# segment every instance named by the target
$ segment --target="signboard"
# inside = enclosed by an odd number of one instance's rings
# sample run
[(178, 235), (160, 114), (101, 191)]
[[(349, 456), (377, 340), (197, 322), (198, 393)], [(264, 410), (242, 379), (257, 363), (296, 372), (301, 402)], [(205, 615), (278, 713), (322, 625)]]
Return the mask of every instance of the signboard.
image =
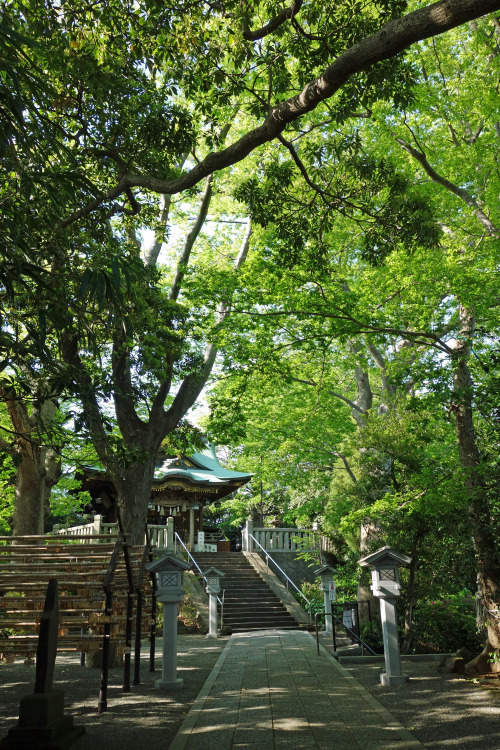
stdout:
[(350, 629), (352, 629), (353, 625), (354, 625), (353, 618), (353, 610), (349, 609), (344, 609), (343, 612), (342, 619), (344, 626)]
[(202, 546), (205, 542), (205, 534), (203, 531), (199, 531), (197, 536), (198, 540), (198, 545)]
[(329, 600), (334, 601), (336, 600), (336, 591), (335, 582), (331, 581), (329, 585)]

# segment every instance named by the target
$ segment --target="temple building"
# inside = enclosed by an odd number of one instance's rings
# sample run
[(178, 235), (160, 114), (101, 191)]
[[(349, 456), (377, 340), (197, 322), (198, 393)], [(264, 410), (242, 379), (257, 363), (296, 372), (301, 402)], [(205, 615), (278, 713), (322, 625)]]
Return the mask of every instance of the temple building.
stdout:
[[(174, 517), (174, 529), (188, 546), (193, 549), (196, 533), (203, 530), (203, 507), (214, 504), (236, 491), (240, 487), (250, 481), (252, 474), (238, 472), (226, 469), (218, 461), (213, 444), (209, 444), (203, 451), (188, 457), (159, 456), (157, 463), (151, 490), (147, 521), (149, 525), (164, 525), (168, 516)], [(116, 500), (117, 494), (111, 480), (102, 469), (84, 467), (82, 477), (82, 489), (88, 491), (92, 498), (92, 505), (86, 510), (103, 515), (103, 521), (116, 522)]]

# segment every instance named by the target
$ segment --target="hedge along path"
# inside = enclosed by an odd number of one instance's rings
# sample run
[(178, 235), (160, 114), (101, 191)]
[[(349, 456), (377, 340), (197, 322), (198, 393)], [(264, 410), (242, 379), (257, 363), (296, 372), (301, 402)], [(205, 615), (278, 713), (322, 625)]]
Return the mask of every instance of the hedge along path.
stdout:
[(124, 659), (123, 691), (130, 691), (132, 641), (135, 652), (133, 685), (140, 684), (140, 658), (141, 640), (149, 636), (151, 640), (150, 669), (154, 669), (154, 653), (156, 622), (155, 579), (145, 570), (145, 564), (152, 559), (152, 546), (148, 543), (143, 546), (129, 546), (121, 530), (111, 542), (109, 536), (50, 536), (0, 537), (0, 658), (7, 662), (23, 656), (27, 664), (31, 663), (37, 647), (39, 628), (47, 586), (51, 578), (57, 579), (59, 591), (59, 622), (57, 651), (80, 651), (82, 667), (87, 653), (102, 652), (101, 680), (98, 707), (99, 712), (107, 710), (107, 683), (111, 649)]

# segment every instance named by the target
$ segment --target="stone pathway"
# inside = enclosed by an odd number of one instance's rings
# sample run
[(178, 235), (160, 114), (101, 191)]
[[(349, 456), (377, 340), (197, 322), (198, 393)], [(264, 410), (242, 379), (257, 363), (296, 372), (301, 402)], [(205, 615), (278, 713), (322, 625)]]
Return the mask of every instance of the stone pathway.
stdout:
[(354, 678), (321, 646), (318, 656), (315, 639), (308, 632), (270, 630), (238, 634), (231, 637), (173, 742), (168, 750), (283, 750), (289, 749), (348, 750), (423, 750), (423, 746)]

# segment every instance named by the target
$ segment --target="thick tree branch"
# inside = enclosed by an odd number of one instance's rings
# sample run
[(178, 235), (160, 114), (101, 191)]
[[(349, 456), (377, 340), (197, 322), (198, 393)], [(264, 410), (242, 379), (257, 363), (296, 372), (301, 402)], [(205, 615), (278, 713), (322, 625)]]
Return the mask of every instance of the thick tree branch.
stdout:
[(198, 237), (205, 222), (212, 197), (212, 187), (213, 175), (209, 175), (206, 181), (205, 189), (202, 198), (197, 217), (193, 226), (186, 237), (182, 251), (179, 257), (175, 274), (169, 293), (169, 300), (177, 300), (181, 289), (181, 285), (185, 275), (192, 249)]
[[(218, 351), (217, 332), (214, 337), (205, 349), (204, 362), (200, 370), (187, 376), (183, 381), (170, 408), (164, 413), (164, 426), (173, 429), (184, 415), (191, 408), (201, 392), (211, 374)], [(252, 226), (250, 220), (243, 237), (239, 252), (235, 262), (235, 271), (239, 270), (245, 261), (248, 254)], [(221, 326), (231, 311), (230, 301), (220, 303), (217, 313), (217, 327)]]
[(284, 9), (266, 24), (261, 28), (254, 31), (250, 30), (247, 23), (244, 24), (243, 33), (242, 31), (243, 38), (249, 41), (255, 41), (263, 38), (274, 32), (278, 28), (287, 20), (294, 18), (301, 8), (303, 0), (292, 0), (291, 4), (288, 8)]
[(457, 196), (471, 208), (472, 208), (477, 218), (491, 235), (497, 235), (499, 231), (482, 210), (474, 198), (464, 189), (456, 185), (441, 175), (437, 173), (427, 160), (426, 155), (414, 148), (402, 139), (396, 138), (396, 142), (400, 144), (411, 156), (419, 162), (425, 171), (431, 178), (432, 180)]
[(378, 31), (344, 52), (316, 79), (308, 83), (299, 94), (275, 106), (261, 125), (250, 131), (230, 146), (215, 153), (211, 153), (190, 171), (173, 180), (164, 180), (145, 175), (126, 174), (121, 177), (116, 187), (64, 220), (61, 226), (66, 226), (96, 210), (103, 203), (112, 200), (124, 192), (127, 187), (139, 187), (154, 192), (173, 195), (191, 187), (207, 176), (242, 160), (259, 146), (276, 138), (288, 125), (314, 109), (321, 103), (334, 95), (354, 74), (367, 69), (379, 62), (394, 57), (416, 42), (436, 36), (471, 20), (500, 9), (500, 0), (444, 0), (417, 10), (401, 18), (391, 20)]

